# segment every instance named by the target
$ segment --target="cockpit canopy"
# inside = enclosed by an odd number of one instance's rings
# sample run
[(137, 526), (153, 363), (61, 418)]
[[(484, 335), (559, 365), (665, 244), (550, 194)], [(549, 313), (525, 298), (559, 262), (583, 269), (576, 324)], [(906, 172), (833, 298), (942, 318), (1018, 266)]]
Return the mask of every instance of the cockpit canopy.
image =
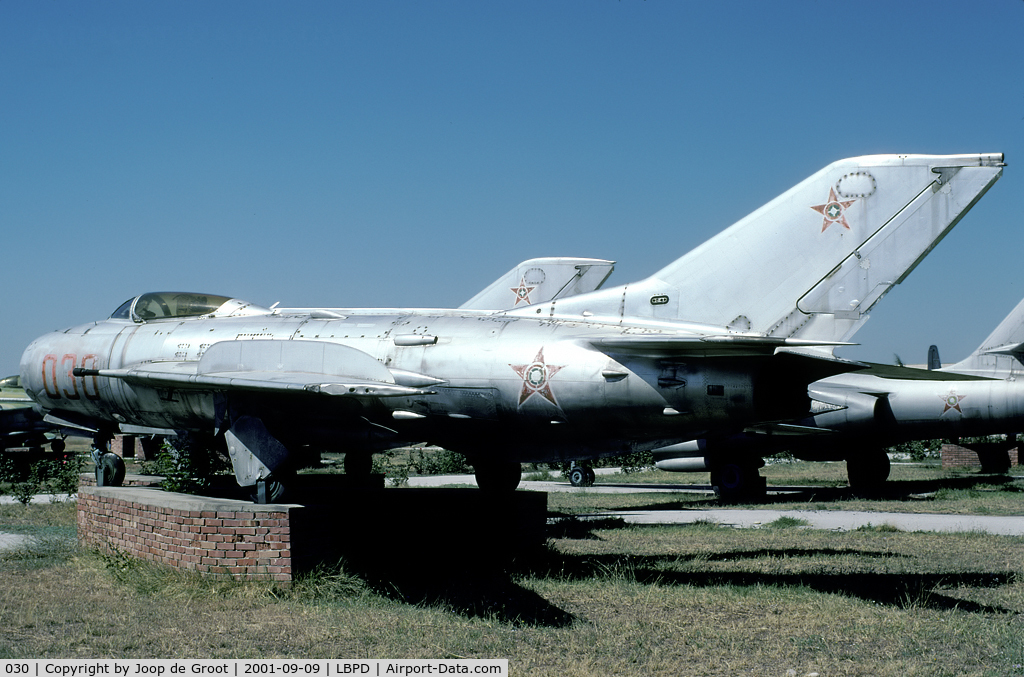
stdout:
[(111, 319), (125, 319), (139, 323), (169, 319), (181, 319), (205, 316), (218, 317), (266, 314), (271, 310), (237, 299), (216, 295), (181, 292), (151, 292), (136, 297), (125, 302), (111, 315)]

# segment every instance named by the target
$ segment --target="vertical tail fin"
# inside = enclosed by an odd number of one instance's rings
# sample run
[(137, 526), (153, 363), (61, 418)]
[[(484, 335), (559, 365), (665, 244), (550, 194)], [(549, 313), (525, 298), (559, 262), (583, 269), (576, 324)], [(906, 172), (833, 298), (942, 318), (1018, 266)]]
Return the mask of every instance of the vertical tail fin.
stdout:
[(834, 162), (644, 281), (549, 303), (528, 312), (562, 316), (583, 314), (675, 322), (686, 321), (775, 336), (843, 342), (866, 321), (868, 310), (894, 285), (899, 283), (930, 251), (1002, 174), (1003, 154), (941, 156), (903, 155), (866, 156)]
[(937, 370), (941, 369), (941, 362), (937, 345), (931, 345), (928, 350), (927, 365), (927, 370)]
[(942, 370), (946, 371), (998, 378), (1006, 378), (1013, 374), (1018, 374), (1024, 371), (1024, 301), (1023, 299), (970, 356), (959, 362)]
[(600, 288), (614, 268), (614, 262), (598, 259), (557, 257), (559, 258), (538, 258), (524, 261), (465, 303), (459, 308), (479, 310), (506, 310), (593, 291)]

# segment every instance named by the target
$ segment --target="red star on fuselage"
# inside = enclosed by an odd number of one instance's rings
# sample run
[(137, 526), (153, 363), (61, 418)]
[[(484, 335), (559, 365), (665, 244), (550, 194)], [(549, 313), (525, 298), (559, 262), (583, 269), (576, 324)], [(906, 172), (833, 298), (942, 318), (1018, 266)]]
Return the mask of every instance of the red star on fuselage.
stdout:
[(828, 202), (824, 204), (810, 207), (824, 216), (822, 231), (823, 232), (832, 224), (837, 223), (847, 230), (851, 229), (845, 217), (845, 210), (857, 200), (839, 201), (834, 189), (830, 187), (830, 191)]
[(539, 395), (555, 406), (559, 406), (549, 385), (549, 379), (565, 367), (546, 364), (543, 354), (543, 347), (541, 347), (532, 363), (524, 365), (508, 365), (524, 380), (518, 403), (520, 406), (535, 394)]
[(525, 302), (529, 306), (531, 303), (529, 295), (537, 286), (527, 286), (525, 282), (525, 276), (522, 277), (519, 287), (514, 288), (510, 288), (514, 293), (516, 297), (514, 307), (519, 305), (521, 302)]
[(963, 413), (959, 402), (966, 396), (962, 395), (956, 395), (955, 390), (951, 390), (948, 395), (940, 396), (940, 397), (944, 402), (944, 408), (942, 414), (944, 414), (949, 410), (954, 409), (961, 414)]

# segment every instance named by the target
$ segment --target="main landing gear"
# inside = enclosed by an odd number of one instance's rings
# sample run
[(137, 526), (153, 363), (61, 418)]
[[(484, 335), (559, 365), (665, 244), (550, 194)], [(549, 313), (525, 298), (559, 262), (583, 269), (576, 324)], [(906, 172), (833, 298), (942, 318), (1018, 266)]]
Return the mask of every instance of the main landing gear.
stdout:
[(251, 497), (252, 501), (257, 504), (279, 503), (286, 493), (285, 483), (272, 478), (258, 480), (251, 488), (252, 490)]
[(514, 492), (520, 483), (522, 476), (521, 467), (519, 463), (504, 461), (490, 461), (473, 464), (478, 487), (485, 492), (499, 494), (506, 494)]
[(570, 468), (568, 476), (571, 485), (575, 487), (589, 487), (594, 484), (596, 477), (595, 471), (592, 468), (578, 465), (574, 461)]
[(764, 464), (763, 458), (755, 457), (737, 457), (724, 460), (711, 469), (711, 484), (717, 496), (722, 500), (728, 502), (737, 502), (742, 500), (759, 501), (763, 499), (766, 493), (766, 480), (760, 476), (758, 471)]
[(890, 459), (884, 449), (868, 449), (859, 451), (846, 457), (847, 471), (850, 487), (855, 490), (872, 490), (880, 488), (887, 479), (890, 473)]

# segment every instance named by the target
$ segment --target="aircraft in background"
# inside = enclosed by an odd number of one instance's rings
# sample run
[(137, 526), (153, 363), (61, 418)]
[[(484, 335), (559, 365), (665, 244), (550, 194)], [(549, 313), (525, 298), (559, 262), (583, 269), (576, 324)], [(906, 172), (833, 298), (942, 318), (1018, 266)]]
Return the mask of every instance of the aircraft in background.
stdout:
[(459, 309), (476, 310), (500, 310), (513, 309), (543, 302), (551, 301), (597, 290), (601, 287), (613, 271), (615, 262), (598, 259), (559, 257), (529, 259), (521, 263), (462, 305)]
[(12, 455), (6, 457), (4, 461), (14, 461), (14, 465), (8, 467), (16, 472), (28, 472), (32, 463), (42, 460), (54, 460), (60, 458), (66, 447), (65, 439), (70, 432), (45, 421), (41, 407), (29, 398), (20, 384), (20, 376), (14, 375), (0, 379), (0, 453), (6, 452)]
[[(812, 409), (807, 385), (863, 366), (831, 355), (867, 320), (867, 312), (939, 242), (1003, 173), (1003, 154), (866, 156), (833, 163), (647, 279), (610, 289), (596, 289), (602, 268), (580, 275), (595, 291), (572, 286), (579, 270), (574, 263), (569, 286), (552, 285), (547, 300), (526, 304), (474, 299), (461, 309), (265, 308), (225, 296), (157, 291), (125, 301), (108, 319), (40, 336), (21, 357), (22, 383), (51, 423), (93, 431), (98, 449), (116, 432), (184, 433), (226, 446), (239, 485), (254, 488), (259, 500), (275, 500), (290, 473), (325, 449), (344, 450), (347, 473), (369, 473), (372, 452), (424, 441), (467, 455), (483, 490), (510, 491), (521, 481), (520, 463), (580, 460), (657, 448), (805, 417)], [(711, 459), (713, 473), (747, 459), (725, 454)], [(535, 282), (525, 274), (507, 286), (520, 299)], [(104, 455), (99, 472), (115, 474)]]
[[(1024, 382), (1019, 380), (1024, 373), (1024, 304), (1022, 300), (970, 356), (953, 365), (941, 367), (937, 346), (929, 347), (927, 369), (872, 364), (862, 371), (832, 376), (811, 384), (807, 391), (812, 403), (810, 415), (797, 421), (750, 429), (744, 434), (718, 439), (701, 439), (655, 453), (656, 467), (670, 471), (707, 471), (707, 459), (723, 454), (744, 455), (760, 458), (787, 450), (803, 460), (822, 461), (846, 460), (850, 485), (856, 488), (875, 488), (888, 478), (890, 467), (886, 448), (902, 442), (916, 440), (1007, 435), (1007, 442), (972, 445), (981, 455), (1002, 452), (1014, 445), (1016, 434), (1024, 430)], [(727, 495), (749, 492), (751, 483), (733, 472), (723, 492)]]
[(10, 447), (40, 447), (48, 441), (45, 434), (54, 430), (54, 426), (44, 422), (41, 408), (25, 392), (21, 386), (19, 376), (15, 375), (0, 379), (0, 450)]

